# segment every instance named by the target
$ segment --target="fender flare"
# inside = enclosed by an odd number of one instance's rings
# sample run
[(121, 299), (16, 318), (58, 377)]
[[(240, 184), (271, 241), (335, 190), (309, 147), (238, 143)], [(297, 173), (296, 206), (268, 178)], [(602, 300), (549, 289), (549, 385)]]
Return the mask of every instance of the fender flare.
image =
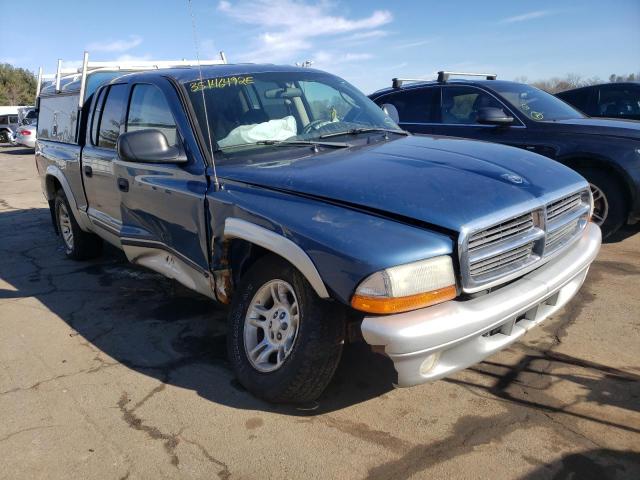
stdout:
[(307, 280), (320, 298), (331, 298), (322, 279), (315, 265), (307, 254), (297, 244), (281, 235), (265, 228), (241, 219), (231, 217), (225, 220), (224, 234), (225, 238), (236, 238), (248, 241), (279, 255), (297, 268)]
[(60, 184), (69, 203), (69, 205), (76, 220), (82, 230), (90, 232), (91, 230), (88, 219), (85, 213), (78, 208), (76, 200), (72, 190), (64, 174), (60, 168), (54, 165), (48, 165), (45, 174), (45, 195), (47, 200), (50, 201), (54, 199), (54, 192), (50, 191), (48, 180), (49, 176), (55, 178)]

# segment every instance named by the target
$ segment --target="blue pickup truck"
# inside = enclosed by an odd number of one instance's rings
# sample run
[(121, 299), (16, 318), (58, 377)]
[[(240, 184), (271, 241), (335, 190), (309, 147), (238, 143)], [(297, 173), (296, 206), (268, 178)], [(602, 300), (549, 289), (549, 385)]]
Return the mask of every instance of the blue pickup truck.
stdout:
[(580, 288), (601, 244), (600, 230), (591, 220), (593, 205), (588, 183), (577, 173), (543, 156), (510, 147), (470, 140), (410, 135), (356, 88), (336, 76), (308, 68), (267, 65), (220, 65), (109, 73), (98, 69), (41, 90), (36, 162), (55, 228), (70, 259), (86, 259), (98, 255), (104, 240), (122, 249), (130, 261), (154, 270), (222, 303), (229, 304), (228, 358), (240, 382), (255, 395), (272, 402), (306, 402), (318, 397), (332, 378), (345, 342), (358, 336), (394, 362), (398, 386), (410, 386), (442, 378), (479, 361), (504, 348), (565, 305)]

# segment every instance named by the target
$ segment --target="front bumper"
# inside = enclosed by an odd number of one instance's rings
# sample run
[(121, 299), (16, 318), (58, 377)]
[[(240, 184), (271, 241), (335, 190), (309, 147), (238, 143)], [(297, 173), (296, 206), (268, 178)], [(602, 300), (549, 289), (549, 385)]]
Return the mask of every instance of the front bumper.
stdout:
[(389, 316), (365, 317), (361, 327), (365, 341), (371, 345), (384, 346), (385, 352), (392, 360), (398, 375), (398, 386), (405, 387), (436, 380), (468, 367), (511, 344), (528, 331), (564, 306), (577, 292), (583, 283), (590, 265), (597, 255), (601, 242), (600, 228), (590, 222), (584, 231), (583, 236), (559, 257), (511, 283), (488, 294), (465, 301), (454, 300), (423, 309)]

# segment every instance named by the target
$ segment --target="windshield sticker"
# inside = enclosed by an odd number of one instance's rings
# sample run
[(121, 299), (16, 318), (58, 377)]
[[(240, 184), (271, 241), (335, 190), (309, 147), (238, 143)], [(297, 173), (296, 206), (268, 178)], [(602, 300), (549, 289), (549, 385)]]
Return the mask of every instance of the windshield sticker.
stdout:
[(531, 118), (532, 118), (535, 120), (542, 120), (544, 117), (543, 113), (535, 111), (531, 111), (530, 114)]
[(233, 76), (229, 77), (222, 77), (212, 78), (200, 81), (191, 82), (189, 85), (190, 92), (196, 92), (208, 89), (220, 89), (232, 86), (236, 86), (249, 85), (254, 83), (254, 79), (253, 76)]

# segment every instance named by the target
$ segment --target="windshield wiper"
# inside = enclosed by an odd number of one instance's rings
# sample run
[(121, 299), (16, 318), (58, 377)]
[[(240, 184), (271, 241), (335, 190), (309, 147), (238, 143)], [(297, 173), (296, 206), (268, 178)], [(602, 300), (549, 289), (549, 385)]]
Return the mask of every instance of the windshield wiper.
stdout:
[(318, 147), (341, 148), (347, 148), (352, 146), (351, 144), (344, 142), (328, 142), (308, 140), (260, 140), (255, 142), (232, 145), (220, 148), (216, 151), (221, 151), (258, 145), (277, 146), (312, 146), (316, 151)]
[(364, 128), (354, 128), (346, 131), (329, 133), (317, 137), (322, 139), (344, 135), (356, 135), (364, 133), (379, 132), (389, 133), (393, 133), (406, 136), (411, 134), (404, 130), (400, 130), (387, 128), (377, 127), (368, 127)]
[(271, 145), (278, 146), (287, 146), (291, 145), (296, 146), (318, 146), (338, 148), (347, 148), (351, 146), (349, 143), (343, 142), (326, 142), (311, 140), (285, 140), (281, 141), (273, 140), (264, 140), (262, 141), (254, 142), (257, 144)]

